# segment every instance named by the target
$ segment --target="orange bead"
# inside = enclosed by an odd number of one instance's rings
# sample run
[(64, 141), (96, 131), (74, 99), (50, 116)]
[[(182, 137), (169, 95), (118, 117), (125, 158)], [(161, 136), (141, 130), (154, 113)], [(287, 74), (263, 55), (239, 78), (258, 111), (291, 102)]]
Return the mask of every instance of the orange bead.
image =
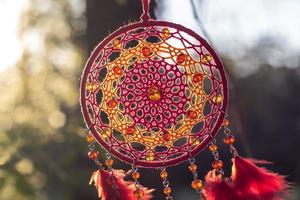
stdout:
[(127, 126), (126, 133), (128, 135), (133, 135), (135, 132), (135, 127), (133, 126), (129, 126), (128, 128)]
[(140, 173), (138, 172), (134, 172), (132, 173), (132, 177), (135, 181), (136, 180), (140, 178)]
[(115, 99), (111, 99), (107, 102), (107, 106), (112, 109), (113, 108), (115, 108), (118, 104), (118, 103)]
[(201, 62), (202, 64), (206, 64), (210, 62), (212, 60), (212, 56), (210, 54), (206, 54), (202, 57)]
[(146, 46), (147, 47), (143, 47), (142, 49), (142, 53), (144, 57), (149, 57), (151, 53), (151, 49), (150, 48)]
[(222, 125), (225, 126), (229, 126), (229, 120), (228, 119), (224, 119)]
[(202, 188), (203, 184), (201, 180), (198, 179), (194, 180), (191, 184), (192, 188), (196, 190), (200, 190)]
[(235, 137), (231, 135), (230, 135), (225, 138), (223, 139), (225, 140), (223, 140), (225, 144), (230, 145), (234, 144), (235, 142)]
[(136, 189), (133, 193), (134, 196), (139, 199), (142, 197), (143, 197), (144, 193), (144, 191), (140, 189)]
[(218, 150), (218, 149), (217, 145), (214, 144), (209, 146), (209, 150), (213, 152)]
[(176, 58), (176, 62), (177, 64), (181, 64), (185, 62), (186, 58), (186, 55), (182, 53), (178, 54)]
[(95, 141), (94, 137), (90, 134), (86, 135), (86, 141), (89, 143), (93, 143)]
[(187, 113), (188, 118), (192, 119), (196, 119), (197, 117), (197, 113), (195, 111), (189, 110)]
[(163, 27), (161, 36), (164, 38), (168, 38), (170, 35), (170, 30), (168, 28), (164, 28)]
[(193, 76), (193, 81), (194, 83), (198, 83), (202, 81), (203, 80), (203, 76), (200, 74), (198, 73)]
[(162, 139), (167, 142), (168, 141), (170, 141), (171, 137), (171, 135), (168, 131), (164, 130), (162, 135)]
[(117, 66), (113, 68), (113, 70), (114, 74), (118, 75), (122, 75), (123, 72), (121, 67), (119, 66)]
[(213, 168), (218, 170), (223, 168), (223, 162), (221, 160), (217, 160), (213, 162), (212, 166)]
[(197, 165), (196, 164), (192, 164), (189, 166), (189, 170), (194, 173), (195, 172), (197, 171)]
[(170, 195), (172, 191), (173, 190), (169, 187), (165, 187), (163, 191), (164, 194), (166, 195)]
[(165, 180), (166, 178), (167, 180), (168, 175), (169, 174), (165, 171), (161, 171), (160, 173), (160, 177)]
[(96, 160), (98, 158), (99, 154), (99, 152), (94, 150), (92, 150), (88, 152), (88, 156), (90, 160)]
[(111, 167), (112, 166), (114, 161), (112, 159), (108, 159), (105, 161), (105, 165), (108, 167)]

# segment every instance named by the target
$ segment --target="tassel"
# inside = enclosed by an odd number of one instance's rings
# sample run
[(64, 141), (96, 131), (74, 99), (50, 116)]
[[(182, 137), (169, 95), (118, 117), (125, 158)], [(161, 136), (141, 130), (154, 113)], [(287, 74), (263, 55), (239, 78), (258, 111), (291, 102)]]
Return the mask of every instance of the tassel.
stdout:
[(278, 175), (268, 171), (264, 168), (257, 167), (254, 163), (262, 164), (263, 163), (269, 163), (265, 161), (257, 161), (249, 159), (242, 158), (237, 156), (233, 160), (232, 174), (230, 179), (224, 179), (220, 176), (216, 176), (216, 174), (214, 170), (208, 173), (206, 177), (206, 182), (204, 187), (203, 192), (207, 200), (283, 200), (282, 195), (286, 194), (286, 190), (288, 189), (288, 185), (283, 176)]
[[(99, 169), (91, 175), (90, 184), (94, 183), (95, 186), (98, 191), (98, 197), (104, 200), (137, 200), (137, 199), (133, 194), (133, 193), (136, 188), (134, 182), (126, 181), (123, 180), (125, 176), (125, 174), (123, 170), (113, 170), (111, 176), (108, 171)], [(154, 190), (150, 190), (142, 186), (138, 187), (143, 191), (143, 195), (141, 199), (142, 200), (150, 200), (152, 197), (151, 192)]]

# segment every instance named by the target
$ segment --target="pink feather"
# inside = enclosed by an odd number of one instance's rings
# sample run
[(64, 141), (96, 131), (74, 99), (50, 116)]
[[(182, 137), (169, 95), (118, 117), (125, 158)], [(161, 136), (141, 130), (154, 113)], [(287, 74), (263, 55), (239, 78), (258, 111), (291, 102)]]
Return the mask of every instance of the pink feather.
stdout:
[[(214, 171), (209, 172), (206, 178), (205, 188), (204, 186), (203, 192), (207, 200), (283, 200), (282, 195), (286, 193), (286, 189), (289, 187), (283, 176), (278, 175), (268, 171), (264, 168), (257, 167), (254, 163), (262, 163), (262, 162), (244, 158), (238, 157), (233, 158), (233, 163), (231, 179), (223, 179), (219, 176), (216, 176)], [(267, 163), (265, 160), (263, 163)]]
[[(98, 191), (98, 197), (102, 199), (103, 200), (135, 200), (137, 199), (133, 194), (135, 187), (134, 183), (129, 181), (124, 181), (125, 174), (123, 170), (113, 170), (113, 175), (111, 176), (108, 171), (104, 170), (98, 170), (92, 174), (90, 181), (90, 184), (94, 183), (95, 186)], [(144, 194), (141, 200), (150, 200), (152, 197), (151, 192), (154, 190), (150, 190), (140, 185), (140, 189), (142, 189), (144, 193)], [(117, 186), (114, 189), (113, 185)]]

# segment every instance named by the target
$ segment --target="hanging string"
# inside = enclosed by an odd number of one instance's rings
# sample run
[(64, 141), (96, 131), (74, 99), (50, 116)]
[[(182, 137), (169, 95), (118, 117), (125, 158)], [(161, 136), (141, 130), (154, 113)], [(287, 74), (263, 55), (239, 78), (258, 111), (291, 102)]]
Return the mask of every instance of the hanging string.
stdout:
[(140, 0), (142, 1), (143, 13), (140, 18), (142, 19), (140, 20), (147, 21), (151, 18), (150, 17), (149, 8), (150, 0)]

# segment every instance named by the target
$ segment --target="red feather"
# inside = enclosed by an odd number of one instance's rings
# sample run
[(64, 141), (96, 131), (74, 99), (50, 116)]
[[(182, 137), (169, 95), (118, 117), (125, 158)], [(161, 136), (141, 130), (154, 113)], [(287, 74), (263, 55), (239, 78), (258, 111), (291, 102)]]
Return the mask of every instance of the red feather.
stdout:
[[(90, 184), (94, 183), (95, 186), (98, 191), (98, 197), (102, 199), (103, 200), (136, 200), (136, 197), (134, 197), (133, 193), (135, 189), (135, 186), (133, 182), (128, 181), (124, 181), (125, 174), (123, 170), (113, 170), (113, 172), (112, 177), (107, 170), (98, 170), (98, 171), (94, 172), (90, 180)], [(144, 194), (141, 200), (150, 200), (152, 197), (151, 192), (154, 190), (150, 190), (144, 187), (140, 186), (140, 189), (142, 189), (144, 193)], [(113, 187), (115, 184), (115, 188)]]
[(206, 199), (207, 200), (238, 200), (238, 195), (235, 193), (233, 185), (230, 184), (229, 181), (224, 181), (221, 176), (216, 175), (216, 171), (214, 170), (212, 171), (210, 171), (205, 178), (205, 186), (203, 190), (203, 193)]
[(287, 192), (285, 192), (288, 187), (288, 185), (283, 176), (271, 172), (266, 169), (261, 167), (257, 167), (254, 163), (260, 163), (260, 161), (254, 161), (250, 159), (247, 159), (239, 157), (235, 157), (232, 161), (233, 161), (232, 174), (231, 178), (235, 185), (235, 190), (238, 192), (243, 194), (248, 199), (278, 200), (283, 199), (279, 196)]
[(286, 193), (286, 189), (289, 187), (283, 176), (278, 175), (273, 173), (269, 171), (264, 168), (257, 167), (254, 163), (268, 163), (265, 161), (262, 162), (244, 158), (238, 157), (233, 158), (233, 163), (231, 179), (226, 179), (222, 180), (221, 176), (216, 176), (215, 171), (211, 171), (206, 177), (206, 182), (204, 187), (203, 192), (207, 200), (283, 200), (282, 195)]

